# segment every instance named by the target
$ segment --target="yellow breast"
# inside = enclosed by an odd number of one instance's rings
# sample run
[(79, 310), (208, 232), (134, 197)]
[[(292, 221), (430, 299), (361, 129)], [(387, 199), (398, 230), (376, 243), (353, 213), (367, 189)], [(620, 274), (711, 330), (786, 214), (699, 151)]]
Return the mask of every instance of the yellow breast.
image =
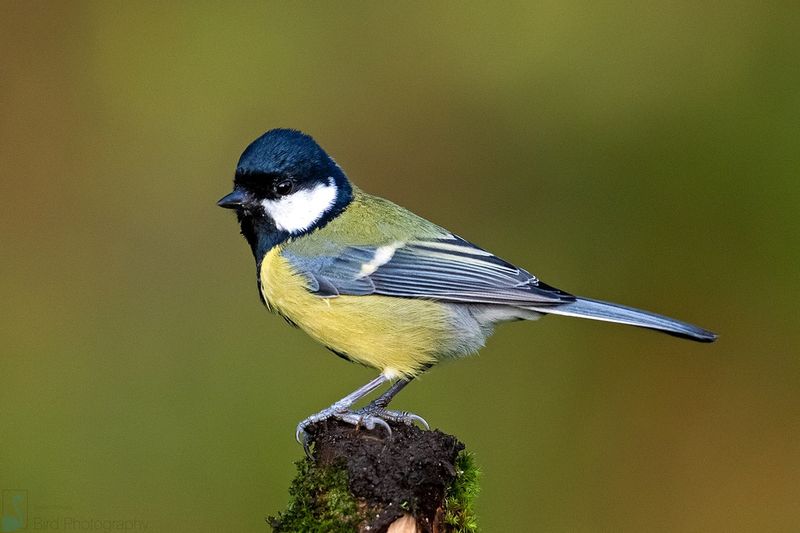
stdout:
[(449, 313), (443, 305), (423, 300), (394, 298), (374, 295), (366, 296), (339, 296), (332, 298), (321, 298), (310, 293), (304, 278), (293, 271), (290, 264), (282, 257), (280, 247), (276, 247), (267, 253), (261, 265), (260, 276), (262, 293), (270, 308), (285, 316), (322, 344), (358, 362), (378, 369), (387, 374), (412, 376), (436, 361), (452, 334)]

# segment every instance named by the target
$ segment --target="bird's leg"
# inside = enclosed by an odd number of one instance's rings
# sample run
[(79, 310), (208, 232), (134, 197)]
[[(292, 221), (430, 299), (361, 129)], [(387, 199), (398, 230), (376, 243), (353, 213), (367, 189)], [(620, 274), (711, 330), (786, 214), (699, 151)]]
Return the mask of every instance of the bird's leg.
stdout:
[(391, 401), (404, 387), (410, 383), (413, 378), (399, 378), (387, 391), (363, 408), (356, 411), (356, 414), (372, 416), (395, 422), (401, 422), (410, 425), (416, 422), (422, 424), (426, 429), (430, 429), (429, 424), (421, 417), (410, 412), (402, 411), (387, 410), (386, 408)]
[(376, 424), (383, 426), (391, 435), (391, 429), (386, 421), (371, 414), (357, 414), (349, 409), (354, 403), (388, 381), (385, 375), (381, 374), (370, 382), (336, 402), (329, 407), (317, 413), (310, 416), (299, 423), (296, 429), (296, 440), (303, 445), (307, 454), (309, 454), (306, 427), (321, 421), (333, 417), (348, 423), (355, 425), (363, 424), (368, 429), (374, 429)]
[(367, 408), (371, 407), (375, 409), (385, 409), (391, 401), (405, 386), (409, 384), (413, 378), (400, 378), (385, 392), (380, 396), (368, 404)]

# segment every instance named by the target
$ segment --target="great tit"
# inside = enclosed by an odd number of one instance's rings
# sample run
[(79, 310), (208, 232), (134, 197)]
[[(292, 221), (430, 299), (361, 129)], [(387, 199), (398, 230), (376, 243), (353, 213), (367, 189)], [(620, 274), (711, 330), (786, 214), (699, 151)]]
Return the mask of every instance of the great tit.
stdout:
[[(625, 306), (576, 296), (552, 287), (530, 273), (387, 200), (367, 194), (352, 184), (337, 163), (308, 135), (291, 129), (272, 129), (251, 143), (242, 153), (235, 172), (233, 191), (219, 200), (218, 206), (235, 210), (241, 230), (255, 257), (261, 302), (341, 357), (380, 370), (380, 375), (361, 388), (297, 424), (296, 439), (306, 445), (306, 427), (330, 417), (372, 429), (378, 424), (391, 434), (387, 421), (428, 424), (417, 415), (386, 409), (392, 398), (418, 374), (442, 360), (459, 358), (477, 352), (498, 323), (520, 319), (534, 320), (548, 313), (640, 326), (699, 342), (713, 342), (716, 334), (671, 318)], [(394, 382), (385, 393), (359, 411), (350, 409), (356, 401), (390, 381)]]

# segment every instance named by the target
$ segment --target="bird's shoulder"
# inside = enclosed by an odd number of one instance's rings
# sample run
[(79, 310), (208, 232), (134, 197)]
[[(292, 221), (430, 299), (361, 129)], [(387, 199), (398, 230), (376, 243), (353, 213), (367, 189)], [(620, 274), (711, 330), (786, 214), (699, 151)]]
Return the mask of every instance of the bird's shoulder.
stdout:
[(363, 246), (378, 247), (400, 241), (405, 241), (444, 238), (451, 235), (448, 231), (416, 214), (386, 199), (368, 194), (355, 188), (353, 199), (344, 211), (325, 225), (299, 238), (288, 241), (282, 248), (283, 252), (299, 256), (333, 255), (346, 248)]
[(381, 295), (453, 302), (525, 306), (537, 304), (551, 305), (574, 299), (571, 295), (542, 283), (533, 275), (391, 202), (361, 193), (357, 196), (345, 212), (322, 228), (287, 243), (281, 253), (294, 272), (305, 278), (307, 290), (321, 297)]

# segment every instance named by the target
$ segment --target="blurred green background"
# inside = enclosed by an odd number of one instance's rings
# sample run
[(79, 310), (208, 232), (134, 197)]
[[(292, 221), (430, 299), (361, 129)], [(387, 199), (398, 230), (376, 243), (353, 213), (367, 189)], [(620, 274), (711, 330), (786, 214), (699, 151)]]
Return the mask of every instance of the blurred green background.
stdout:
[(643, 307), (699, 323), (722, 334), (717, 344), (704, 346), (632, 328), (555, 317), (501, 327), (479, 357), (437, 367), (399, 396), (396, 406), (423, 414), (433, 425), (460, 437), (476, 455), (484, 473), (478, 512), (485, 531), (796, 531), (800, 522), (800, 332), (797, 305), (800, 288), (800, 10), (791, 3), (744, 2), (651, 4), (571, 2), (505, 4), (262, 3), (15, 2), (0, 2), (0, 167), (2, 174), (0, 289), (4, 305), (0, 325), (0, 488), (28, 490), (29, 528), (35, 519), (139, 519), (153, 531), (268, 531), (263, 518), (282, 509), (300, 447), (293, 441), (294, 424), (373, 377), (374, 371), (345, 363), (261, 308), (257, 295), (253, 259), (231, 214), (214, 205), (229, 189), (240, 150), (273, 126), (300, 128), (314, 135), (362, 188), (398, 202), (571, 292)]

